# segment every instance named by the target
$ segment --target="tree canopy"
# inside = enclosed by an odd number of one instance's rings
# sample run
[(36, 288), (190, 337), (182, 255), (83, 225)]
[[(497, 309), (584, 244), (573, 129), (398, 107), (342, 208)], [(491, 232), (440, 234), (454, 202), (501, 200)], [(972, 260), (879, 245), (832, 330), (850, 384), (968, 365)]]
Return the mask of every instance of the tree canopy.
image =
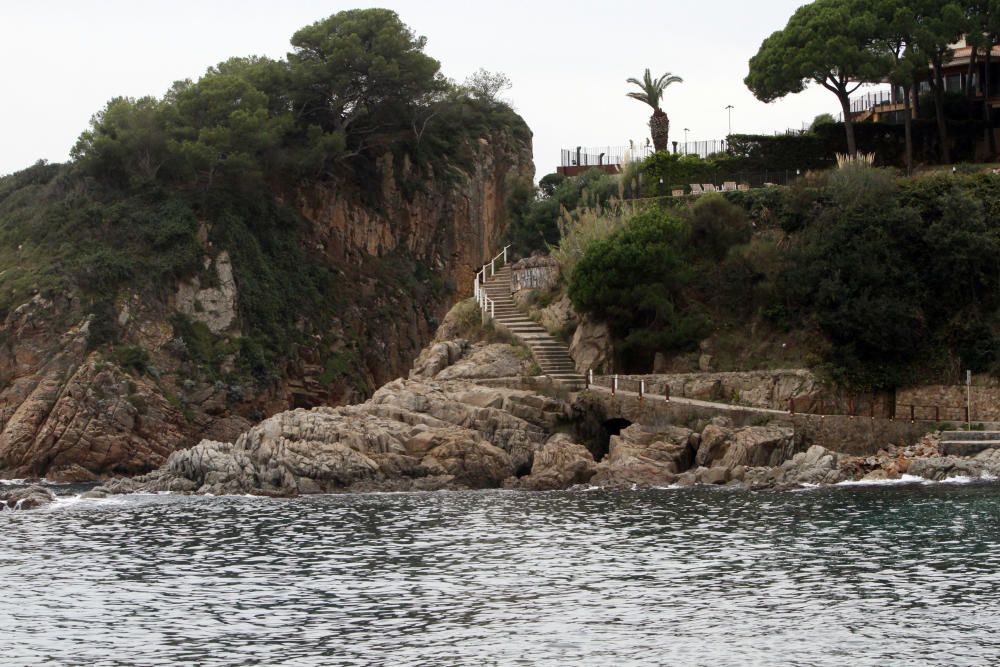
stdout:
[[(82, 134), (72, 153), (79, 166), (93, 175), (121, 185), (161, 181), (208, 189), (219, 186), (254, 189), (267, 179), (329, 178), (353, 170), (370, 175), (382, 154), (409, 152), (418, 170), (440, 161), (468, 161), (472, 151), (467, 145), (496, 120), (508, 125), (511, 131), (525, 137), (528, 129), (507, 105), (478, 89), (470, 90), (450, 83), (441, 75), (438, 61), (423, 53), (426, 39), (415, 35), (393, 11), (380, 9), (342, 11), (295, 32), (291, 40), (293, 48), (285, 61), (259, 57), (232, 58), (210, 68), (201, 79), (176, 82), (162, 98), (115, 98), (93, 117), (90, 128)], [(505, 75), (494, 74), (494, 81), (507, 82)]]
[(877, 18), (871, 10), (871, 4), (855, 0), (817, 0), (798, 9), (789, 20), (786, 27), (765, 39), (756, 55), (749, 61), (749, 72), (744, 82), (758, 100), (769, 102), (803, 91), (808, 84), (815, 83), (834, 93), (840, 102), (845, 120), (849, 153), (856, 153), (856, 146), (850, 115), (850, 96), (863, 82), (878, 81), (888, 68), (885, 54), (875, 47), (879, 35)]

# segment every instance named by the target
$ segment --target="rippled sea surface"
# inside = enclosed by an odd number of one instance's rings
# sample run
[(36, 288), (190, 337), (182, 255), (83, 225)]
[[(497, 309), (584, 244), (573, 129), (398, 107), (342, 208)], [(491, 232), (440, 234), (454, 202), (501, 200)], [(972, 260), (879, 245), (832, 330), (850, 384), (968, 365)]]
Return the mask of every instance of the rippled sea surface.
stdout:
[(859, 487), (758, 494), (720, 490), (596, 491), (533, 494), (506, 492), (325, 496), (290, 500), (137, 496), (98, 501), (64, 500), (44, 510), (0, 513), (0, 662), (4, 665), (715, 665), (1000, 665), (1000, 485)]

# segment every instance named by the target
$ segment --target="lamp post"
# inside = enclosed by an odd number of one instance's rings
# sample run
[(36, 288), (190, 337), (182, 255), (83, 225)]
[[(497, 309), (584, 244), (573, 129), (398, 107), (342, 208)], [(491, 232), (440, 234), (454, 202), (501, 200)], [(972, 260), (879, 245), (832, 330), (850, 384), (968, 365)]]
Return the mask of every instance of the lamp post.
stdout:
[(689, 128), (684, 128), (683, 131), (684, 131), (685, 141), (685, 152), (686, 150), (686, 146), (688, 142), (688, 138)]
[(733, 134), (732, 133), (731, 112), (735, 107), (730, 104), (725, 107), (728, 113), (728, 119), (729, 135)]

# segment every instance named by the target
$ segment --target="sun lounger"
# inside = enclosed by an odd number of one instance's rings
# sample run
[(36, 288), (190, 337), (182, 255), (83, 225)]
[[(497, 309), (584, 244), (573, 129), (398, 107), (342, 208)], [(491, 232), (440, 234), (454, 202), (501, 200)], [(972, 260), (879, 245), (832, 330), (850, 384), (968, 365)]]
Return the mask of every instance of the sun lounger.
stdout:
[(736, 191), (737, 187), (736, 182), (730, 182), (724, 182), (722, 190), (724, 192), (729, 192)]
[(714, 184), (704, 184), (702, 185), (704, 192), (717, 192), (718, 190)]
[(692, 183), (694, 184), (690, 184), (691, 190), (690, 194), (694, 195), (701, 194), (704, 192), (701, 185), (696, 183)]
[(672, 196), (674, 197), (678, 197), (685, 196), (686, 192), (682, 189), (676, 189), (672, 190)]
[(743, 183), (745, 184), (739, 184), (738, 187), (738, 191), (748, 191), (750, 190), (750, 186), (751, 185)]

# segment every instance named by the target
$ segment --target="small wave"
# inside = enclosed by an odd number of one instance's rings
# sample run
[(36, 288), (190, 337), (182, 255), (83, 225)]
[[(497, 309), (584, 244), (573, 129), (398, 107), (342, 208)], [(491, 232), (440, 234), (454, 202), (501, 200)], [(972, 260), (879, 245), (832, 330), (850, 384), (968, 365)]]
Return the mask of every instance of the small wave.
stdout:
[(19, 479), (0, 479), (0, 486), (28, 486), (32, 485), (43, 486), (67, 486), (71, 484), (70, 482), (59, 482), (46, 479), (38, 479), (23, 478)]
[(919, 484), (928, 483), (929, 480), (918, 476), (904, 474), (900, 478), (891, 479), (847, 480), (833, 485), (838, 487), (861, 486), (888, 486), (910, 484)]

